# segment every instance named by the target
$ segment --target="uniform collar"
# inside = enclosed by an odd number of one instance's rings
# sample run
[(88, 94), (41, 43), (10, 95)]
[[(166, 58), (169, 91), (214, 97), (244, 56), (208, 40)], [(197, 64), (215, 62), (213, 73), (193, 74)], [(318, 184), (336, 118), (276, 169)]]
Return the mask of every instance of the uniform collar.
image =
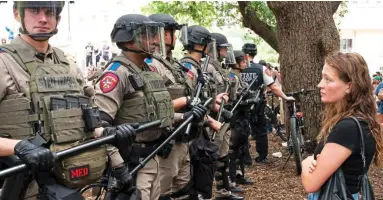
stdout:
[[(41, 57), (37, 57), (35, 56), (41, 54), (41, 53), (36, 51), (36, 49), (19, 36), (17, 36), (13, 41), (12, 39), (11, 44), (16, 44), (22, 46), (28, 50), (27, 52), (30, 53), (30, 56), (36, 58), (40, 59), (41, 61)], [(48, 57), (53, 58), (53, 54), (54, 52), (51, 46), (49, 44), (47, 52), (44, 57)]]

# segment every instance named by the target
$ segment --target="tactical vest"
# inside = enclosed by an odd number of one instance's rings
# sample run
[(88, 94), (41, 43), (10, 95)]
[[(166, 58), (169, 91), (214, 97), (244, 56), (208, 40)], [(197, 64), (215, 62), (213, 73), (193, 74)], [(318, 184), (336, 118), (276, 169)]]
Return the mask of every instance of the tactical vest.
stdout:
[(165, 59), (161, 56), (157, 55), (153, 55), (153, 58), (157, 59), (159, 61), (171, 72), (174, 77), (176, 82), (174, 84), (173, 82), (169, 80), (165, 80), (165, 84), (173, 100), (178, 98), (192, 95), (193, 88), (193, 84), (191, 80), (190, 80), (182, 69), (182, 64), (175, 60), (176, 59), (171, 58), (171, 62), (170, 62), (166, 59)]
[(225, 90), (227, 85), (229, 84), (228, 76), (227, 75), (222, 68), (222, 66), (220, 62), (218, 60), (210, 59), (209, 62), (215, 69), (218, 72), (221, 77), (223, 81), (223, 83), (218, 83), (217, 79), (216, 82), (217, 92), (218, 94), (221, 93), (226, 92)]
[[(38, 62), (31, 56), (29, 50), (18, 44), (8, 44), (0, 47), (5, 51), (10, 54), (23, 69), (30, 74), (29, 88), (30, 92), (21, 91), (16, 95), (7, 95), (0, 103), (0, 133), (8, 134), (15, 139), (24, 139), (35, 136), (36, 131), (35, 126), (38, 119), (37, 110), (40, 110), (43, 127), (45, 134), (42, 136), (48, 141), (52, 141), (50, 148), (53, 152), (64, 150), (81, 143), (86, 140), (93, 138), (92, 133), (85, 132), (85, 124), (83, 120), (83, 115), (81, 107), (68, 107), (68, 103), (64, 97), (67, 95), (80, 95), (82, 89), (77, 81), (76, 77), (70, 73), (71, 67), (68, 61), (61, 50), (54, 48), (54, 64), (43, 64)], [(71, 188), (81, 188), (100, 179), (105, 168), (106, 160), (106, 151), (105, 146), (64, 159), (58, 160), (55, 167), (55, 174), (58, 181)], [(61, 105), (56, 105), (52, 104), (54, 98), (63, 100)], [(77, 170), (82, 170), (80, 174)], [(12, 77), (16, 83), (15, 77)]]
[[(120, 62), (123, 66), (128, 68), (130, 72), (143, 82), (143, 86), (135, 89), (134, 93), (129, 93), (124, 96), (124, 100), (120, 108), (117, 113), (113, 123), (117, 125), (125, 123), (145, 123), (160, 119), (162, 119), (161, 128), (171, 127), (174, 116), (174, 110), (172, 100), (161, 76), (157, 73), (149, 71), (143, 71), (128, 59), (123, 56), (117, 56), (111, 61), (116, 62)], [(152, 142), (159, 138), (162, 134), (154, 135), (148, 131), (137, 134), (136, 141), (141, 142)]]
[[(210, 82), (209, 84), (206, 84), (202, 87), (201, 92), (200, 98), (203, 102), (209, 98), (212, 97), (214, 102), (215, 102), (215, 98), (217, 94), (217, 91), (214, 82)], [(201, 64), (196, 61), (192, 58), (188, 56), (186, 56), (180, 60), (181, 64), (185, 66), (185, 63), (191, 63), (196, 69), (201, 71), (202, 72)], [(214, 105), (213, 103), (209, 105), (211, 106), (215, 106)], [(195, 95), (193, 92), (193, 96)]]
[(264, 83), (263, 78), (263, 66), (259, 65), (260, 64), (251, 63), (251, 67), (247, 68), (242, 71), (241, 76), (242, 81), (248, 83), (246, 84), (250, 84), (253, 80), (255, 78), (257, 79), (254, 83), (251, 88), (251, 90), (255, 91), (260, 86)]
[(231, 68), (227, 69), (222, 69), (223, 74), (224, 76), (227, 80), (229, 85), (229, 89), (228, 94), (229, 92), (229, 97), (230, 101), (235, 101), (237, 96), (237, 92), (238, 88), (235, 86), (237, 85), (236, 83), (237, 81), (235, 77), (236, 76), (232, 70)]

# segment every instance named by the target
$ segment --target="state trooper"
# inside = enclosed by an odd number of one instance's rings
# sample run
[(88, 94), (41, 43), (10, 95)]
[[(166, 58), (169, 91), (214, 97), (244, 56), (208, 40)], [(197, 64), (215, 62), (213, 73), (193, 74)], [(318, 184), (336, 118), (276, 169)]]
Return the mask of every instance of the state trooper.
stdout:
[[(160, 55), (153, 54), (152, 58), (147, 58), (146, 62), (153, 71), (159, 73), (164, 78), (165, 84), (173, 100), (175, 109), (178, 110), (176, 114), (181, 115), (187, 111), (193, 101), (192, 93), (194, 89), (193, 83), (182, 69), (182, 65), (172, 56), (172, 50), (174, 50), (177, 38), (177, 32), (187, 24), (180, 24), (175, 21), (172, 16), (165, 14), (153, 14), (147, 17), (156, 22), (161, 22), (165, 24), (165, 32), (166, 58)], [(184, 138), (185, 136), (181, 133), (169, 145), (169, 152), (165, 155), (159, 158), (160, 170), (160, 177), (161, 199), (164, 200), (172, 198), (175, 199), (187, 199), (190, 190), (192, 186), (190, 170), (190, 165), (189, 144), (190, 138)]]
[[(231, 63), (234, 59), (234, 54), (230, 44), (227, 39), (223, 34), (217, 33), (211, 33), (211, 37), (215, 39), (217, 54), (216, 58), (212, 57), (209, 61), (209, 64), (207, 70), (208, 73), (212, 74), (218, 93), (226, 92), (230, 92), (230, 102), (232, 99), (236, 99), (236, 93), (235, 82), (231, 77), (230, 70), (228, 70), (226, 64), (226, 60)], [(216, 189), (215, 200), (228, 199), (243, 199), (243, 197), (240, 197), (231, 193), (231, 189), (238, 192), (242, 191), (238, 188), (231, 188), (229, 177), (227, 172), (229, 163), (229, 159), (228, 157), (230, 138), (231, 138), (230, 123), (225, 123), (217, 134), (215, 141), (220, 148), (220, 157), (217, 163), (217, 169), (215, 173)], [(231, 113), (224, 108), (221, 116), (223, 117), (224, 121), (229, 122), (231, 117)]]
[[(250, 66), (243, 70), (241, 74), (241, 78), (244, 83), (250, 84), (255, 78), (256, 80), (250, 89), (250, 91), (255, 91), (258, 89), (262, 90), (260, 94), (263, 94), (266, 87), (270, 88), (271, 91), (276, 95), (287, 101), (295, 100), (293, 99), (295, 98), (286, 96), (284, 92), (275, 84), (273, 79), (272, 79), (270, 70), (266, 67), (256, 63), (252, 62), (252, 60), (257, 53), (256, 46), (255, 44), (244, 44), (243, 49), (245, 54), (248, 53), (250, 61)], [(266, 105), (265, 96), (261, 95), (261, 100), (257, 104), (256, 108), (250, 116), (252, 117), (249, 120), (251, 129), (251, 133), (252, 137), (256, 139), (256, 150), (258, 155), (255, 159), (255, 163), (263, 163), (267, 162), (268, 146), (267, 132), (265, 128), (266, 120), (264, 114), (264, 108)], [(259, 87), (263, 84), (263, 88)]]
[[(183, 65), (183, 70), (187, 71), (188, 77), (192, 80), (195, 85), (200, 81), (203, 85), (200, 97), (202, 101), (203, 101), (210, 97), (216, 98), (218, 103), (220, 103), (223, 96), (226, 102), (228, 101), (227, 93), (224, 92), (217, 94), (216, 86), (212, 80), (212, 74), (202, 72), (201, 59), (206, 57), (206, 55), (212, 56), (212, 59), (216, 58), (216, 49), (215, 42), (210, 33), (206, 28), (194, 24), (193, 26), (187, 27), (181, 30), (182, 33), (180, 39), (187, 53), (180, 61)], [(191, 155), (192, 159), (194, 176), (193, 178), (196, 182), (194, 188), (200, 197), (204, 199), (210, 199), (212, 196), (212, 184), (213, 184), (216, 159), (208, 159), (204, 162), (198, 161), (193, 162), (194, 155)], [(208, 115), (205, 121), (206, 126), (200, 126), (196, 132), (203, 135), (206, 140), (210, 139), (205, 128), (210, 127), (218, 133), (223, 125)], [(212, 154), (211, 158), (219, 159), (219, 145), (209, 143), (210, 147), (216, 146), (218, 152), (211, 152)], [(220, 106), (216, 104), (210, 107), (210, 110), (214, 112), (218, 112)], [(203, 168), (204, 174), (201, 173)]]
[[(118, 18), (111, 33), (111, 40), (122, 50), (121, 54), (113, 58), (107, 66), (102, 76), (96, 84), (95, 99), (95, 104), (101, 108), (102, 119), (110, 124), (115, 125), (126, 123), (143, 123), (155, 120), (160, 119), (162, 123), (159, 128), (152, 128), (136, 134), (132, 148), (127, 148), (110, 149), (111, 163), (115, 176), (123, 186), (129, 181), (128, 173), (128, 168), (132, 168), (138, 165), (141, 160), (149, 155), (163, 140), (163, 135), (168, 133), (173, 123), (174, 117), (174, 109), (171, 97), (165, 85), (163, 78), (157, 73), (151, 71), (149, 66), (144, 62), (145, 58), (150, 57), (157, 50), (160, 55), (164, 55), (164, 47), (163, 32), (164, 24), (152, 21), (146, 16), (135, 14), (128, 14)], [(159, 158), (156, 156), (135, 174), (134, 181), (141, 194), (141, 199), (146, 200), (157, 200), (160, 196), (159, 177), (160, 179), (159, 162)], [(192, 114), (197, 121), (203, 119), (207, 109), (198, 104), (186, 115), (191, 116)], [(123, 176), (127, 176), (126, 181), (124, 180)]]
[[(82, 109), (79, 104), (90, 104), (90, 99), (82, 94), (86, 93), (82, 74), (77, 66), (66, 59), (63, 52), (49, 44), (49, 39), (58, 32), (57, 27), (61, 18), (60, 14), (65, 4), (63, 1), (15, 1), (13, 8), (14, 17), (21, 24), (20, 35), (8, 44), (0, 46), (0, 130), (1, 136), (11, 138), (12, 140), (2, 139), (1, 145), (6, 145), (2, 155), (6, 156), (14, 153), (25, 162), (33, 172), (40, 171), (48, 172), (54, 166), (55, 180), (66, 187), (79, 189), (100, 179), (104, 170), (106, 161), (106, 149), (101, 147), (73, 156), (55, 162), (52, 152), (60, 151), (89, 140), (90, 127), (85, 126)], [(30, 186), (11, 185), (13, 188), (17, 186), (16, 191), (19, 191), (18, 199), (36, 199), (39, 192), (39, 187), (46, 185), (40, 178), (36, 181), (32, 178), (26, 184)], [(89, 174), (75, 175), (71, 173), (75, 168), (90, 172)], [(43, 144), (37, 144), (33, 138), (40, 137), (45, 140)], [(126, 139), (125, 132), (119, 130), (120, 140)], [(119, 128), (110, 128), (108, 133), (115, 134)], [(10, 183), (15, 180), (10, 178)], [(10, 150), (14, 145), (14, 151)]]
[[(245, 152), (249, 152), (249, 145), (248, 134), (250, 131), (250, 127), (246, 119), (246, 115), (242, 112), (241, 107), (235, 111), (230, 124), (232, 133), (231, 137), (230, 146), (229, 157), (230, 161), (229, 168), (230, 179), (234, 185), (237, 184), (243, 184), (248, 185), (253, 184), (253, 181), (245, 177), (245, 164), (244, 160), (245, 156)], [(235, 81), (238, 86), (237, 95), (242, 95), (242, 90), (246, 89), (247, 85), (242, 82), (241, 77), (241, 73), (247, 66), (245, 55), (241, 50), (235, 50), (234, 53), (235, 59), (235, 63), (228, 65), (232, 68), (231, 77), (234, 77)], [(240, 170), (237, 174), (237, 165), (239, 165)]]

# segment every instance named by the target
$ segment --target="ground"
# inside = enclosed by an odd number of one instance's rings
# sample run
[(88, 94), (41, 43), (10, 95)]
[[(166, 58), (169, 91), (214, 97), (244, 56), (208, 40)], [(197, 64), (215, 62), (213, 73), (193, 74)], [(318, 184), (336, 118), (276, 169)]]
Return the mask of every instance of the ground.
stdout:
[[(288, 156), (287, 150), (281, 144), (281, 139), (271, 134), (269, 137), (269, 163), (264, 165), (253, 164), (251, 167), (247, 168), (246, 175), (256, 183), (250, 186), (244, 186), (245, 191), (244, 194), (246, 200), (269, 200), (280, 199), (303, 200), (308, 198), (302, 186), (300, 176), (296, 176), (293, 156), (283, 170), (283, 166)], [(383, 180), (383, 169), (371, 165), (369, 172), (369, 176), (375, 193), (375, 200), (383, 200), (383, 184), (381, 184)], [(271, 154), (277, 152), (283, 152), (283, 157), (281, 158), (272, 157)], [(254, 141), (252, 141), (251, 153), (253, 158), (255, 157), (254, 145)], [(95, 199), (90, 197), (89, 192), (87, 195), (87, 199)]]
[[(290, 199), (299, 200), (307, 199), (307, 194), (302, 187), (300, 176), (296, 176), (295, 169), (295, 163), (293, 157), (291, 157), (284, 170), (283, 166), (288, 156), (287, 150), (281, 144), (282, 140), (272, 134), (269, 137), (269, 150), (270, 154), (277, 152), (283, 152), (283, 158), (276, 158), (269, 155), (269, 164), (261, 165), (254, 164), (249, 168), (247, 170), (247, 176), (253, 180), (255, 184), (251, 186), (245, 186), (245, 194), (244, 192), (245, 199), (258, 200)], [(369, 176), (375, 193), (375, 198), (382, 200), (383, 198), (383, 185), (381, 184), (383, 180), (383, 169), (371, 165), (369, 172)], [(252, 149), (253, 159), (255, 156), (254, 143), (252, 140)]]

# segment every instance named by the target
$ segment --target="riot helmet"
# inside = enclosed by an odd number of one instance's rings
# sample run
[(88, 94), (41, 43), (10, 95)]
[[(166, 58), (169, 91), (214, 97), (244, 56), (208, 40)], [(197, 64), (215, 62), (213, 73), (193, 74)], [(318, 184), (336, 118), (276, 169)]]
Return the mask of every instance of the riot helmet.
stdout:
[(244, 70), (242, 69), (246, 68), (245, 52), (244, 54), (244, 52), (239, 50), (235, 50), (234, 53), (236, 64), (238, 66), (234, 67), (240, 70)]
[[(112, 42), (115, 42), (120, 49), (124, 51), (128, 51), (138, 53), (143, 53), (149, 56), (156, 52), (165, 57), (166, 53), (164, 42), (164, 23), (155, 22), (151, 20), (147, 17), (143, 15), (137, 14), (128, 14), (122, 16), (118, 18), (114, 25), (113, 29), (110, 35)], [(124, 45), (125, 42), (133, 45), (129, 48)]]
[[(30, 37), (34, 40), (39, 41), (45, 41), (47, 40), (58, 32), (57, 26), (58, 24), (58, 20), (61, 13), (66, 2), (62, 1), (15, 1), (13, 7), (13, 9), (18, 11), (20, 18), (21, 23), (21, 27), (19, 28), (19, 32), (22, 34), (28, 35)], [(27, 30), (25, 22), (25, 9), (28, 9), (32, 9), (33, 14), (37, 16), (41, 8), (46, 8), (45, 13), (47, 19), (51, 17), (55, 18), (56, 22), (55, 29), (50, 32), (45, 32), (47, 28), (48, 27), (36, 28), (37, 29), (42, 29), (36, 33), (31, 33), (31, 32)]]
[(245, 43), (242, 47), (242, 51), (246, 54), (248, 54), (253, 57), (256, 55), (257, 55), (257, 46), (253, 43)]
[(177, 23), (173, 17), (167, 14), (153, 14), (147, 17), (149, 18), (149, 19), (156, 22), (164, 23), (165, 27), (164, 28), (165, 30), (169, 30), (171, 35), (171, 42), (169, 43), (168, 44), (165, 40), (165, 45), (169, 47), (170, 47), (170, 51), (175, 49), (175, 39), (176, 39), (175, 35), (177, 35), (176, 31), (178, 31), (182, 29), (184, 27), (188, 25), (186, 24), (179, 24), (178, 21)]
[(232, 45), (228, 42), (227, 37), (220, 33), (211, 33), (212, 36), (216, 41), (217, 58), (221, 61), (225, 60), (225, 62), (223, 63), (230, 64), (235, 64), (235, 59), (233, 50)]
[[(182, 28), (181, 31), (180, 36), (180, 40), (183, 45), (185, 50), (193, 51), (198, 52), (202, 54), (202, 57), (205, 57), (206, 53), (210, 52), (211, 56), (213, 56), (215, 47), (215, 39), (214, 42), (209, 31), (205, 28), (201, 26), (197, 25), (192, 25), (194, 26), (186, 27)], [(204, 48), (200, 50), (195, 48), (196, 45), (200, 45)], [(208, 50), (208, 52), (205, 51)]]

